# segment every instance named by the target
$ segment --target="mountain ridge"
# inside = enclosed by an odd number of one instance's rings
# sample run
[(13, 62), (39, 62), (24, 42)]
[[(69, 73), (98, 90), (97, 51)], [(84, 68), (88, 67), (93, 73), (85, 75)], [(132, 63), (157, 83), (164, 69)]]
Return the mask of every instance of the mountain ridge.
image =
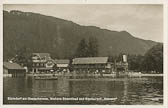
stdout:
[[(15, 11), (3, 11), (3, 15), (4, 21), (3, 25), (4, 29), (4, 59), (7, 59), (15, 55), (17, 50), (22, 47), (24, 46), (29, 48), (34, 52), (50, 52), (53, 57), (60, 58), (69, 58), (73, 56), (78, 45), (78, 44), (82, 38), (88, 39), (90, 37), (95, 37), (98, 39), (99, 43), (99, 56), (104, 56), (113, 55), (121, 53), (134, 54), (141, 54), (141, 55), (145, 54), (145, 52), (158, 43), (151, 40), (146, 40), (142, 39), (132, 36), (129, 32), (125, 31), (114, 31), (94, 26), (85, 26), (77, 24), (71, 21), (69, 21), (51, 16), (48, 16), (36, 13), (29, 12)], [(14, 40), (16, 41), (11, 41)]]

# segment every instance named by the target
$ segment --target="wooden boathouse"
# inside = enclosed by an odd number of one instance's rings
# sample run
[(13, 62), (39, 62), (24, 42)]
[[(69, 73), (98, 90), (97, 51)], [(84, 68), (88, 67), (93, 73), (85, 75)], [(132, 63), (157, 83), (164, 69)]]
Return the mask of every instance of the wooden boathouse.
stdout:
[(26, 69), (24, 68), (20, 65), (16, 63), (4, 62), (3, 63), (3, 75), (5, 76), (18, 77), (22, 77), (26, 75)]
[(113, 67), (113, 63), (109, 62), (108, 57), (87, 57), (85, 58), (74, 58), (72, 62), (73, 70), (77, 72), (78, 73), (82, 73), (84, 72), (88, 74), (91, 73), (111, 73), (113, 69), (114, 65)]

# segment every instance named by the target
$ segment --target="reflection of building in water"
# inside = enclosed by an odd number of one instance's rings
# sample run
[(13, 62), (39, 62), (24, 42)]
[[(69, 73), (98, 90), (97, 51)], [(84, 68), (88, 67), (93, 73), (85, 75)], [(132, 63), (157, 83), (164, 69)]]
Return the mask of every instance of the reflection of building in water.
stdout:
[(64, 79), (59, 79), (61, 80), (35, 80), (33, 83), (33, 96), (36, 97), (43, 97), (43, 96), (47, 97), (56, 96), (68, 96), (69, 94), (69, 85), (68, 81)]
[(57, 85), (56, 96), (62, 96), (69, 97), (69, 88), (70, 90), (69, 82), (66, 78), (62, 78), (58, 80)]
[(125, 104), (128, 100), (128, 87), (129, 83), (127, 78), (126, 77), (123, 83), (124, 85), (123, 98), (122, 102), (123, 101)]
[(45, 97), (55, 96), (55, 92), (57, 89), (57, 81), (53, 80), (55, 81), (45, 80), (34, 80), (33, 85), (33, 94), (32, 92), (33, 95), (32, 96), (36, 97), (40, 97), (47, 96)]
[(78, 81), (80, 82), (76, 81), (71, 81), (70, 84), (71, 88), (70, 86), (70, 96), (73, 97), (71, 96), (84, 97), (103, 97), (101, 98), (112, 97), (112, 98), (121, 97), (123, 95), (123, 91), (124, 87), (123, 86), (123, 82), (119, 81)]

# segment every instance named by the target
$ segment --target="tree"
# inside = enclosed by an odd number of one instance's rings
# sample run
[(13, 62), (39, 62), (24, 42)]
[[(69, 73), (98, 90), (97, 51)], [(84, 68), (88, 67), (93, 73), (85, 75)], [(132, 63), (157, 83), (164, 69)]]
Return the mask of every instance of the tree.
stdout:
[(160, 43), (156, 45), (151, 48), (145, 55), (145, 57), (142, 63), (142, 70), (149, 71), (155, 71), (159, 73), (163, 73), (163, 44), (160, 44)]
[(80, 41), (75, 54), (75, 57), (87, 57), (88, 51), (88, 47), (87, 43), (85, 39), (83, 39)]
[(97, 48), (99, 47), (97, 38), (91, 37), (90, 37), (87, 44), (87, 41), (84, 39), (83, 39), (80, 41), (75, 54), (75, 57), (94, 57), (98, 56), (99, 49)]
[(13, 61), (23, 66), (27, 66), (29, 63), (31, 59), (31, 56), (32, 52), (29, 48), (23, 47), (24, 48), (20, 48), (16, 53), (16, 55), (13, 60)]
[(98, 56), (98, 51), (99, 51), (98, 47), (99, 47), (97, 38), (91, 37), (89, 38), (88, 47), (88, 56), (90, 57), (94, 57)]
[(140, 55), (128, 55), (128, 58), (129, 70), (140, 71), (141, 71), (141, 65), (144, 58), (144, 56)]

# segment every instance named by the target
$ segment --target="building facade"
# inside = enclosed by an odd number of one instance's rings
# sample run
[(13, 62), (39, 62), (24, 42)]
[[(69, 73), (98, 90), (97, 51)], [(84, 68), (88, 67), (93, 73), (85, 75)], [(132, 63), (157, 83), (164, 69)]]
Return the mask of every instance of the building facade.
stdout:
[(72, 64), (74, 72), (75, 71), (78, 73), (86, 72), (87, 73), (110, 73), (112, 72), (114, 67), (112, 62), (111, 64), (108, 59), (108, 57), (88, 57), (86, 58), (74, 58)]
[(60, 71), (61, 73), (61, 71), (65, 72), (69, 72), (70, 60), (66, 59), (56, 59), (55, 62), (55, 67), (56, 71)]
[(51, 58), (49, 53), (33, 53), (32, 56), (31, 60), (32, 59), (30, 63), (29, 64), (28, 69), (30, 73), (47, 73), (52, 71), (53, 70), (54, 62)]
[(116, 62), (115, 63), (115, 71), (125, 71), (123, 72), (128, 71), (128, 67), (127, 56), (125, 55), (122, 56), (122, 61)]
[(16, 63), (4, 62), (3, 63), (3, 75), (5, 76), (18, 77), (22, 77), (26, 75), (26, 69), (24, 68), (20, 65)]

